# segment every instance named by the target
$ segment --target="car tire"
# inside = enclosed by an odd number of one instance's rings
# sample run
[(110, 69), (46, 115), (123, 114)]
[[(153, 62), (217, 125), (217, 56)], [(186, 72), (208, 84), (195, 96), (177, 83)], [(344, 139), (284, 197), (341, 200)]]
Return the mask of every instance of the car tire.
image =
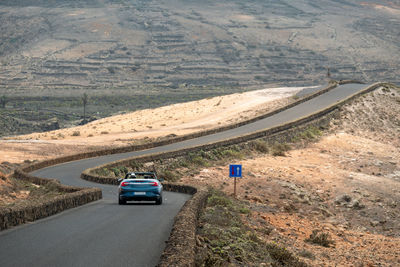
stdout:
[(119, 201), (118, 200), (119, 205), (125, 205), (126, 204), (126, 200), (124, 200), (120, 198), (118, 199)]
[(162, 203), (162, 196), (160, 196), (156, 201), (156, 205), (161, 205)]

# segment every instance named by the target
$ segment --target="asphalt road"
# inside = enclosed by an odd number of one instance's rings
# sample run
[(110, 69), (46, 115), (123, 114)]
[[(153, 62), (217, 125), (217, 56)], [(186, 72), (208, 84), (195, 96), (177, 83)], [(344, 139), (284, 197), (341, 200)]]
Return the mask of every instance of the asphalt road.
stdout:
[(322, 95), (273, 116), (230, 130), (177, 143), (145, 150), (99, 157), (70, 162), (38, 170), (33, 174), (41, 177), (56, 178), (64, 184), (87, 187), (100, 187), (103, 192), (103, 199), (84, 206), (66, 211), (54, 216), (7, 230), (0, 233), (0, 266), (150, 266), (156, 265), (168, 239), (175, 215), (190, 196), (183, 194), (168, 192), (164, 192), (164, 203), (160, 206), (146, 203), (121, 206), (117, 204), (117, 186), (95, 184), (79, 178), (82, 171), (88, 168), (127, 157), (174, 150), (217, 141), (276, 126), (303, 117), (332, 104), (368, 86), (367, 85), (353, 84), (346, 84), (338, 87)]

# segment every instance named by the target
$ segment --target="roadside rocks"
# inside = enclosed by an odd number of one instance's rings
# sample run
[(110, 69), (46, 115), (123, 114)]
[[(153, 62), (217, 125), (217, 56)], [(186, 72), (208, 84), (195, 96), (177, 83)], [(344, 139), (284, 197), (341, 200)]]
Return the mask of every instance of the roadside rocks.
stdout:
[[(278, 183), (284, 188), (290, 189), (293, 200), (296, 202), (302, 203), (310, 205), (312, 204), (312, 200), (319, 198), (313, 196), (306, 190), (302, 188), (302, 187), (290, 182), (286, 181), (279, 181)], [(287, 198), (291, 198), (285, 194), (281, 193), (280, 196), (281, 199)]]
[(339, 196), (335, 199), (334, 203), (339, 206), (343, 206), (349, 208), (359, 210), (365, 208), (365, 205), (361, 203), (360, 199), (353, 199), (350, 195), (344, 194)]

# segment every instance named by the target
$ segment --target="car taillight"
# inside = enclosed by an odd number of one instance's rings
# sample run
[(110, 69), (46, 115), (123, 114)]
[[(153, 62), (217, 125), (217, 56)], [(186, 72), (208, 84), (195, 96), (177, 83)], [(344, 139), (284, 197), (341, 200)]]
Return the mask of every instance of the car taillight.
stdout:
[(128, 185), (128, 182), (122, 182), (121, 185), (123, 187)]
[(152, 182), (151, 186), (158, 186), (158, 183), (156, 182)]

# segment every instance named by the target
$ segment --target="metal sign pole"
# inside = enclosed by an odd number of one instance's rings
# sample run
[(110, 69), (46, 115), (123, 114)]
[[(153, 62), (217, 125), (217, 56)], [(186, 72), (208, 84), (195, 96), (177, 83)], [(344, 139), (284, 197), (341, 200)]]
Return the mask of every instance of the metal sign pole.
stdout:
[(236, 177), (234, 177), (234, 198), (236, 198)]
[(235, 165), (231, 164), (230, 166), (229, 164), (229, 177), (234, 178), (234, 198), (236, 198), (236, 194), (237, 188), (236, 190), (237, 184), (237, 178), (241, 178), (242, 176), (242, 165)]

